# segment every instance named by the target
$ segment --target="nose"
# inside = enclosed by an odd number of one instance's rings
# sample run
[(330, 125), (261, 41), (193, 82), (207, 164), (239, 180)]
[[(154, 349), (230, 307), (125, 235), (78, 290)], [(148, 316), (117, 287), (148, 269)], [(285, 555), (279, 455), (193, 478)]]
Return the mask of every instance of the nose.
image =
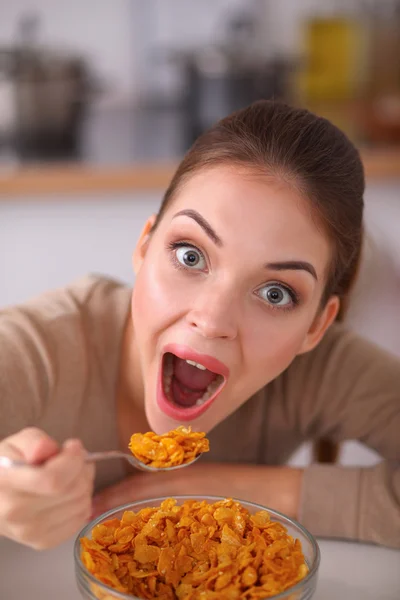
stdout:
[(213, 339), (217, 338), (231, 340), (236, 339), (238, 332), (238, 308), (235, 301), (232, 297), (228, 290), (223, 291), (218, 289), (211, 292), (203, 293), (196, 297), (193, 307), (187, 314), (187, 320), (191, 328), (201, 335), (206, 338)]

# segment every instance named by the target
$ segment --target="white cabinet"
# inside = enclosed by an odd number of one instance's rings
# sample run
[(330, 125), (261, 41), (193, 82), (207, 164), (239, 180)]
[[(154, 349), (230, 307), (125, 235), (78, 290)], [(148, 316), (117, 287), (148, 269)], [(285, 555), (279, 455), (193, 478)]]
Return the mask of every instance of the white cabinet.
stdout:
[(162, 194), (161, 192), (137, 195), (133, 193), (115, 194), (97, 194), (77, 196), (64, 196), (37, 198), (20, 198), (7, 201), (0, 199), (0, 306), (20, 302), (47, 289), (63, 285), (87, 273), (100, 273), (113, 276), (127, 282), (132, 282), (131, 256), (145, 219), (158, 210)]
[(400, 181), (384, 185), (372, 184), (368, 186), (366, 197), (366, 208), (365, 212), (366, 234), (364, 257), (357, 285), (354, 291), (348, 317), (348, 323), (353, 329), (389, 350), (400, 356)]

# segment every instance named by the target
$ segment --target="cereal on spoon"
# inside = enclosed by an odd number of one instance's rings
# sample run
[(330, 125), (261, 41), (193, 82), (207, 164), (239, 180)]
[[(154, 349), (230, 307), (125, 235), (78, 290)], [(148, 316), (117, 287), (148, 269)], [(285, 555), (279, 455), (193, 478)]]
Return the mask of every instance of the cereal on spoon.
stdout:
[(181, 426), (176, 429), (162, 435), (158, 435), (153, 432), (142, 433), (136, 433), (131, 436), (129, 447), (133, 455), (141, 462), (149, 466), (157, 468), (166, 468), (190, 463), (202, 453), (209, 451), (209, 442), (204, 432), (193, 432), (190, 427)]

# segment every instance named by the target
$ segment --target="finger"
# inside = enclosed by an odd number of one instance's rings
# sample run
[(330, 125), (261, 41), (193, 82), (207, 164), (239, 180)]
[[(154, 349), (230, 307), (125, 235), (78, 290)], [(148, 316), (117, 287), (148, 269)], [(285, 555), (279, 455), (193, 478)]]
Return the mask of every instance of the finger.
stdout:
[(69, 440), (63, 444), (62, 451), (47, 461), (43, 466), (39, 475), (43, 482), (42, 493), (45, 495), (49, 495), (53, 496), (63, 492), (68, 492), (68, 488), (73, 487), (75, 481), (79, 479), (85, 470), (86, 462), (86, 452), (80, 440)]
[(63, 448), (54, 456), (49, 459), (43, 464), (39, 466), (16, 467), (7, 469), (0, 469), (0, 487), (19, 490), (42, 496), (55, 496), (66, 491), (71, 484), (78, 476), (84, 467), (86, 453), (80, 441), (78, 440), (72, 440), (64, 444)]
[(87, 488), (92, 490), (94, 482), (96, 470), (95, 469), (95, 463), (86, 460), (87, 452), (82, 443), (80, 439), (73, 439), (65, 441), (63, 448), (69, 452), (74, 456), (82, 456), (82, 472), (77, 472), (77, 478), (80, 477), (87, 483)]
[(25, 537), (33, 538), (35, 529), (40, 530), (40, 535), (44, 535), (48, 528), (57, 529), (63, 521), (68, 521), (69, 515), (84, 512), (88, 518), (91, 512), (92, 484), (91, 476), (86, 474), (86, 464), (78, 479), (67, 487), (67, 491), (56, 496), (47, 496), (15, 490), (8, 488), (4, 490), (5, 494), (1, 495), (0, 510), (0, 521), (4, 526), (2, 534), (15, 539)]
[(76, 498), (73, 503), (64, 504), (54, 509), (48, 510), (43, 510), (36, 512), (35, 518), (11, 528), (8, 537), (36, 549), (44, 549), (53, 547), (75, 535), (81, 528), (89, 522), (91, 508), (90, 497), (84, 495)]
[(49, 499), (54, 507), (64, 504), (74, 502), (78, 496), (81, 497), (86, 497), (91, 499), (93, 492), (95, 473), (95, 466), (91, 463), (84, 462), (82, 464), (82, 468), (76, 472), (76, 476), (70, 480), (63, 479), (64, 491), (58, 495), (58, 497), (51, 496)]
[(30, 464), (39, 464), (58, 453), (59, 447), (55, 441), (44, 432), (37, 428), (32, 427), (24, 429), (2, 441), (0, 445), (0, 453), (9, 458), (19, 460), (23, 460)]
[[(74, 502), (79, 498), (92, 498), (93, 493), (95, 470), (94, 464), (82, 462), (82, 467), (76, 471), (75, 478), (71, 474), (71, 479), (67, 478), (64, 473), (59, 479), (59, 493), (54, 493), (45, 487), (41, 490), (39, 500), (43, 507), (49, 506), (52, 510), (60, 506), (66, 506)], [(32, 493), (30, 497), (34, 499), (38, 496)], [(72, 469), (68, 469), (68, 473), (72, 473)]]

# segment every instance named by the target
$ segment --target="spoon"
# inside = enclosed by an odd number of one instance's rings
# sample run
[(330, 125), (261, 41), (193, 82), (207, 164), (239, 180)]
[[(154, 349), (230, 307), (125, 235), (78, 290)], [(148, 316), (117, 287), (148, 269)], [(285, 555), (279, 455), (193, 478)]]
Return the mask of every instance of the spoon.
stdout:
[[(162, 472), (176, 470), (194, 464), (202, 454), (200, 454), (189, 462), (178, 465), (167, 467), (153, 467), (142, 462), (133, 455), (119, 451), (105, 451), (103, 452), (97, 452), (87, 453), (86, 460), (88, 462), (93, 462), (110, 459), (122, 458), (126, 460), (134, 467), (139, 470), (149, 472)], [(4, 456), (0, 456), (0, 467), (7, 468), (30, 466), (34, 466), (36, 465), (31, 465), (22, 460), (14, 460)]]

